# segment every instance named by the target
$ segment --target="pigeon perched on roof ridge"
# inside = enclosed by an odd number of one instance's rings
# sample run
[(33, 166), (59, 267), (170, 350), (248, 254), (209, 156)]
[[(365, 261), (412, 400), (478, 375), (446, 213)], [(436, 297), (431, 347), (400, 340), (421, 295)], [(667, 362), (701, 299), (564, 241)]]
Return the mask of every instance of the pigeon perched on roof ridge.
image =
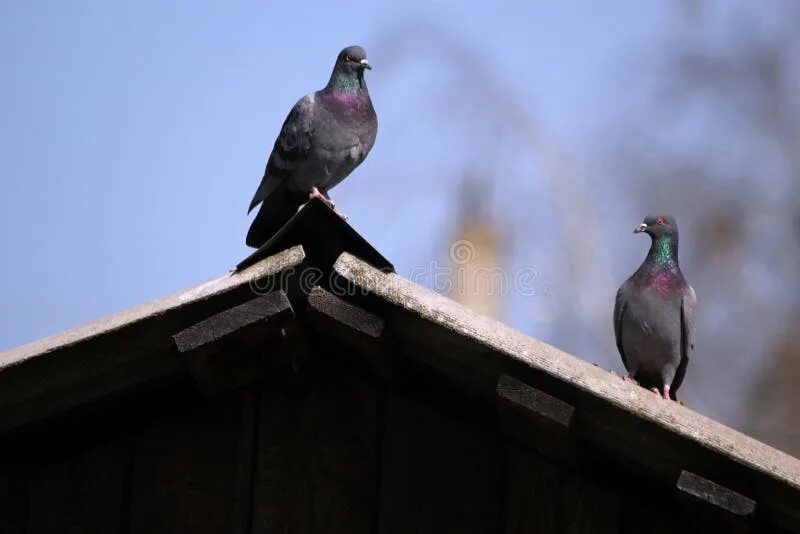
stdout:
[(626, 380), (636, 382), (649, 389), (656, 391), (665, 398), (677, 400), (676, 393), (683, 380), (694, 345), (696, 295), (693, 288), (686, 282), (678, 262), (678, 229), (675, 219), (668, 215), (647, 217), (633, 232), (650, 234), (651, 246), (645, 259), (635, 273), (624, 282), (617, 293), (614, 310), (614, 329), (617, 347), (628, 374)]
[(262, 180), (250, 204), (248, 212), (262, 204), (247, 234), (246, 242), (248, 246), (259, 247), (281, 228), (309, 198), (316, 197), (336, 209), (327, 192), (346, 177), (364, 160), (374, 144), (377, 131), (377, 119), (364, 77), (364, 70), (371, 69), (363, 47), (351, 46), (342, 50), (337, 57), (329, 82), (323, 89), (306, 95), (297, 102), (286, 118), (269, 157)]

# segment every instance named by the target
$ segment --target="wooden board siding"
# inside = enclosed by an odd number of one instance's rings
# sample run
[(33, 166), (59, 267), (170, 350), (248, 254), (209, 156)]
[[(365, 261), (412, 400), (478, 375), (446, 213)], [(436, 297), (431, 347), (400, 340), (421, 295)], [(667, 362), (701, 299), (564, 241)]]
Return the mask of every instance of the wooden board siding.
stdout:
[[(624, 534), (715, 531), (689, 528), (698, 515), (687, 514), (675, 494), (650, 488), (648, 482), (612, 468), (568, 465), (543, 457), (524, 444), (506, 437), (485, 412), (476, 418), (468, 404), (432, 402), (430, 393), (366, 376), (329, 356), (330, 347), (323, 356), (304, 361), (297, 371), (269, 378), (252, 387), (209, 398), (196, 398), (130, 419), (130, 427), (105, 436), (100, 426), (90, 439), (64, 445), (58, 438), (0, 468), (0, 534), (93, 533), (99, 534), (308, 533), (458, 533)], [(758, 524), (757, 532), (779, 532), (768, 525)], [(746, 523), (725, 532), (749, 532)]]
[(241, 503), (241, 488), (250, 486), (249, 472), (252, 455), (248, 453), (253, 442), (252, 413), (244, 401), (247, 395), (236, 395), (201, 401), (187, 410), (173, 413), (144, 426), (136, 436), (129, 508), (130, 534), (168, 533), (173, 534), (195, 534), (243, 531), (247, 519), (239, 510), (250, 503)]
[(329, 533), (355, 534), (372, 532), (376, 509), (378, 414), (378, 388), (362, 376), (348, 368), (324, 358), (300, 366), (284, 380), (268, 383), (262, 388), (259, 415), (259, 427), (254, 496), (253, 534), (270, 534), (274, 532), (291, 532), (296, 534)]
[(49, 449), (51, 456), (30, 469), (27, 490), (27, 527), (25, 531), (30, 534), (44, 534), (68, 532), (77, 532), (88, 534), (119, 533), (125, 521), (127, 504), (126, 483), (131, 457), (131, 443), (126, 435), (103, 438), (74, 450), (65, 449), (54, 441)]
[(498, 532), (501, 524), (500, 514), (502, 494), (498, 441), (494, 433), (467, 420), (458, 418), (414, 397), (412, 393), (390, 390), (386, 395), (381, 464), (379, 533), (386, 534), (456, 532), (466, 534), (488, 534)]

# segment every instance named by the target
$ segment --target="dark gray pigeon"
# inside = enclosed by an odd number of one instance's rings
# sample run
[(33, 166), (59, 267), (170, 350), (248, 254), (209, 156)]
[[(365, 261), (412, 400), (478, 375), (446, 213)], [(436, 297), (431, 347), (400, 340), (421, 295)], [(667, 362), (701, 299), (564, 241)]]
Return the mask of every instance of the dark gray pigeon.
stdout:
[(648, 254), (641, 266), (620, 288), (617, 294), (614, 311), (614, 328), (617, 346), (628, 374), (626, 380), (636, 382), (644, 387), (656, 391), (666, 399), (677, 400), (676, 393), (683, 380), (690, 355), (693, 349), (696, 295), (693, 289), (685, 280), (678, 263), (678, 229), (674, 218), (668, 215), (648, 217), (633, 231), (649, 233), (652, 241)]
[(306, 95), (297, 102), (285, 120), (268, 160), (263, 178), (251, 202), (248, 213), (258, 204), (262, 204), (247, 234), (246, 243), (252, 247), (260, 247), (287, 222), (304, 202), (315, 196), (336, 209), (327, 192), (350, 174), (366, 157), (374, 143), (377, 131), (377, 120), (364, 77), (364, 71), (371, 68), (367, 60), (365, 50), (359, 46), (350, 46), (341, 51), (337, 58), (329, 81), (325, 89)]

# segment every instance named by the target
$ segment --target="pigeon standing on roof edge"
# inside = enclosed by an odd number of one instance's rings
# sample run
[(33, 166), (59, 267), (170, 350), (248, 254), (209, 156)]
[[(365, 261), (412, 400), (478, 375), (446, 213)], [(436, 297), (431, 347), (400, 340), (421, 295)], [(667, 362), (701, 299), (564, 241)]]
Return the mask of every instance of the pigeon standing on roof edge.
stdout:
[(364, 77), (364, 71), (370, 69), (365, 50), (359, 46), (351, 46), (342, 50), (337, 57), (329, 82), (324, 89), (306, 95), (297, 102), (284, 122), (268, 160), (263, 178), (251, 202), (248, 212), (261, 203), (260, 208), (247, 234), (246, 242), (248, 246), (259, 247), (280, 229), (309, 198), (316, 197), (335, 209), (327, 192), (346, 177), (364, 160), (374, 144), (377, 131), (377, 120)]
[(678, 262), (678, 229), (674, 218), (668, 215), (647, 217), (633, 232), (650, 234), (651, 246), (642, 266), (618, 289), (614, 310), (614, 329), (617, 347), (628, 373), (626, 380), (636, 382), (649, 389), (656, 391), (665, 398), (677, 400), (676, 393), (683, 380), (694, 345), (696, 295), (692, 287), (686, 282)]

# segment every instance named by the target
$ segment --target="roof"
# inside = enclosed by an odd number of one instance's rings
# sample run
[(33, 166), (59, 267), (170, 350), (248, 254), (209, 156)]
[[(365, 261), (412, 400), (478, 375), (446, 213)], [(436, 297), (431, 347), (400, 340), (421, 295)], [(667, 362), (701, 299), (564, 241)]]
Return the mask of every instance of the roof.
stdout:
[(548, 454), (578, 466), (601, 459), (632, 467), (656, 482), (712, 502), (721, 493), (708, 487), (729, 491), (737, 504), (716, 503), (735, 513), (750, 514), (755, 506), (774, 524), (800, 532), (800, 461), (676, 403), (668, 402), (587, 362), (468, 309), (447, 298), (395, 274), (389, 262), (322, 204), (309, 203), (281, 232), (235, 272), (62, 333), (0, 353), (0, 433), (11, 434), (83, 406), (101, 403), (123, 392), (170, 377), (189, 374), (208, 392), (234, 387), (263, 371), (264, 362), (239, 362), (233, 372), (219, 372), (230, 364), (216, 360), (210, 347), (220, 344), (296, 338), (297, 326), (351, 348), (342, 357), (386, 380), (427, 382), (454, 393), (459, 401), (496, 414), (500, 427)]

